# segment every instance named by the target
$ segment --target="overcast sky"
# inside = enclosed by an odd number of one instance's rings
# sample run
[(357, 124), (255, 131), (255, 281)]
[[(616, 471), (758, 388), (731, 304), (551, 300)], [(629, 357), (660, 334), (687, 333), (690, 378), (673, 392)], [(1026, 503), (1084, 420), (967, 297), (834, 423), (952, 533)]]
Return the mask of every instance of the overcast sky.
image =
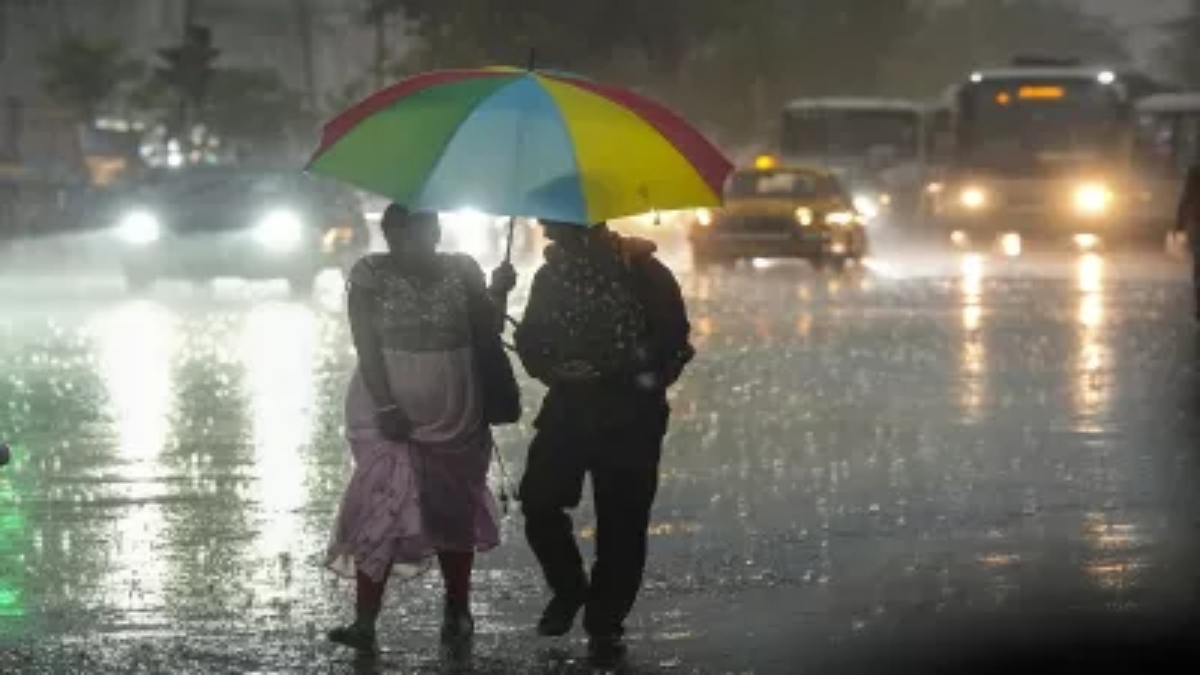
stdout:
[(1122, 26), (1130, 28), (1132, 45), (1139, 60), (1144, 62), (1152, 57), (1154, 49), (1161, 41), (1161, 34), (1153, 27), (1179, 14), (1186, 4), (1188, 0), (1075, 0), (1090, 10), (1110, 16)]

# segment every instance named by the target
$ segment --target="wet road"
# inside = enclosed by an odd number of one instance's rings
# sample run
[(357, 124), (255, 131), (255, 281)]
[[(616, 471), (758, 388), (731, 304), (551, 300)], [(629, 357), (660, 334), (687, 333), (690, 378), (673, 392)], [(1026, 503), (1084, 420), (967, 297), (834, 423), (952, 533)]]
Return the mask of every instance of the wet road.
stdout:
[[(1060, 612), (1073, 617), (1172, 616), (1194, 599), (1200, 470), (1200, 335), (1191, 318), (1185, 270), (1159, 257), (1057, 256), (986, 260), (931, 253), (883, 253), (868, 268), (840, 276), (785, 264), (692, 273), (681, 250), (669, 250), (691, 306), (700, 358), (679, 387), (654, 524), (648, 587), (632, 625), (631, 672), (797, 672), (865, 654), (929, 626)], [(387, 653), (376, 663), (360, 663), (320, 641), (325, 628), (349, 615), (350, 592), (316, 565), (349, 465), (339, 434), (341, 395), (354, 361), (335, 280), (312, 302), (291, 302), (278, 287), (219, 284), (210, 290), (168, 285), (144, 299), (129, 299), (104, 271), (77, 270), (75, 278), (10, 269), (0, 279), (0, 435), (14, 444), (15, 463), (0, 471), (0, 672), (582, 672), (580, 641), (540, 642), (531, 636), (541, 587), (515, 515), (507, 519), (503, 549), (482, 558), (474, 601), (481, 632), (469, 662), (449, 661), (434, 645), (440, 590), (432, 578), (392, 590), (382, 627)], [(512, 428), (500, 437), (511, 471), (518, 475), (528, 430)], [(589, 537), (590, 513), (584, 509), (578, 526)]]

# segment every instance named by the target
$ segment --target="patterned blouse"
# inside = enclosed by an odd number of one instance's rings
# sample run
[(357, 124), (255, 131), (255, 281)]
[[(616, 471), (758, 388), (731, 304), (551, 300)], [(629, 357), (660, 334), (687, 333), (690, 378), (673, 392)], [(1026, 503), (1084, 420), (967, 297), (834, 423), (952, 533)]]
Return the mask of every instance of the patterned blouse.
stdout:
[(371, 319), (385, 350), (411, 352), (450, 351), (466, 348), (471, 344), (471, 326), (469, 304), (468, 275), (477, 274), (482, 282), (482, 272), (474, 260), (462, 255), (439, 254), (437, 258), (437, 275), (427, 278), (402, 270), (388, 254), (371, 254), (361, 259), (350, 271), (350, 285), (372, 292), (376, 299)]

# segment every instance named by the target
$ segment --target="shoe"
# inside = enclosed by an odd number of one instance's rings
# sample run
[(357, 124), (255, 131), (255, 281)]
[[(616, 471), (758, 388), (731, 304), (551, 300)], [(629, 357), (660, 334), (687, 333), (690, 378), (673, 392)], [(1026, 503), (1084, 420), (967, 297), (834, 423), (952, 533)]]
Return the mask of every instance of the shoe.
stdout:
[(355, 621), (347, 626), (332, 629), (327, 635), (329, 641), (338, 644), (363, 652), (374, 652), (377, 647), (375, 626)]
[(622, 638), (618, 636), (590, 636), (588, 644), (588, 659), (591, 666), (606, 669), (615, 668), (623, 662), (627, 654), (628, 650)]
[(444, 608), (443, 621), (441, 631), (441, 638), (443, 643), (450, 643), (468, 640), (474, 635), (475, 625), (468, 603), (459, 603), (446, 601)]
[(546, 637), (562, 637), (571, 631), (576, 617), (584, 602), (555, 595), (545, 609), (538, 623), (537, 630), (539, 635)]

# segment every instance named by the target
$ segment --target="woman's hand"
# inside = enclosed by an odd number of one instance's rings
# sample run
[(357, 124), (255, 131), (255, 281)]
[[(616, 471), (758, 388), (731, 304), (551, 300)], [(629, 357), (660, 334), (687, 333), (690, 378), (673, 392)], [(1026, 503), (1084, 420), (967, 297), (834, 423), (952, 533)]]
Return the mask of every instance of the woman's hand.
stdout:
[(387, 440), (398, 443), (410, 441), (413, 427), (411, 422), (398, 407), (393, 405), (379, 409), (376, 413), (376, 420), (382, 434)]

